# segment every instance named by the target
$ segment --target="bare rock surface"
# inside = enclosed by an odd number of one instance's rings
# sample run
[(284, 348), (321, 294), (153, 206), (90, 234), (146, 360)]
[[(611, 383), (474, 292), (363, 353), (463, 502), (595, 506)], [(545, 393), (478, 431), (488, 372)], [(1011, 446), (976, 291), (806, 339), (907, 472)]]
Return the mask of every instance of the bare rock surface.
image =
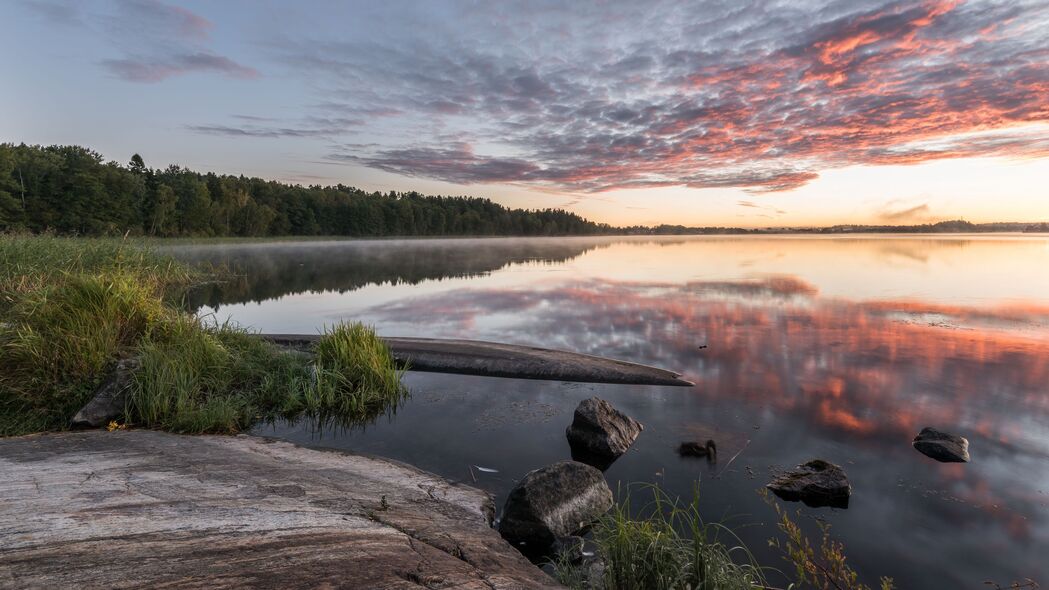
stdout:
[(930, 427), (924, 427), (914, 439), (912, 443), (915, 449), (929, 457), (941, 462), (969, 462), (970, 458), (968, 450), (968, 440), (963, 437), (943, 432)]
[[(636, 363), (567, 351), (529, 346), (467, 340), (389, 337), (383, 339), (390, 349), (396, 362), (414, 371), (462, 374), (497, 377), (581, 382), (661, 385), (690, 387), (695, 384), (681, 378), (679, 373)], [(277, 334), (263, 334), (259, 337), (279, 345), (307, 351), (320, 339), (319, 335)]]
[(778, 476), (766, 486), (778, 496), (789, 501), (801, 501), (812, 507), (827, 506), (846, 508), (851, 494), (851, 486), (843, 469), (836, 465), (820, 459), (816, 459), (800, 465)]
[(612, 493), (601, 471), (588, 465), (573, 461), (562, 461), (528, 473), (511, 491), (507, 499), (499, 527), (500, 533), (508, 540), (516, 544), (524, 543), (528, 552), (541, 552), (552, 546), (557, 539), (573, 535), (586, 527), (610, 509), (613, 503)]
[(591, 465), (603, 470), (628, 450), (643, 429), (642, 423), (615, 409), (608, 401), (595, 397), (581, 401), (575, 410), (572, 424), (568, 427), (566, 433), (574, 459)]
[(248, 436), (182, 436), (150, 431), (93, 431), (0, 439), (0, 581), (1, 588), (115, 588), (140, 587), (219, 588), (459, 588), (478, 590), (557, 587), (554, 582), (502, 539), (490, 525), (492, 506), (488, 494), (390, 460), (319, 450)]
[(110, 374), (96, 391), (94, 397), (72, 418), (72, 427), (99, 427), (120, 416), (124, 410), (128, 393), (132, 385), (134, 377), (134, 371), (139, 368), (140, 362), (136, 359), (132, 358), (119, 361)]

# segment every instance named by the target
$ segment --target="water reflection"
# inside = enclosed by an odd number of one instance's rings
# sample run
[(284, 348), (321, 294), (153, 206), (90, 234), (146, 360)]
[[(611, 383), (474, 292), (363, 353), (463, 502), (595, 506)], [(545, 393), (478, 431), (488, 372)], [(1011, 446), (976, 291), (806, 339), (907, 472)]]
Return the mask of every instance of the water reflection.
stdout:
[[(886, 456), (914, 453), (906, 443), (925, 425), (938, 425), (979, 440), (980, 461), (1045, 461), (1049, 456), (1049, 340), (1027, 328), (1049, 321), (1049, 307), (1010, 307), (997, 314), (993, 310), (886, 301), (858, 302), (818, 299), (815, 287), (793, 279), (776, 278), (765, 281), (690, 283), (680, 286), (589, 281), (529, 292), (469, 289), (372, 308), (371, 315), (384, 323), (452, 323), (450, 331), (461, 332), (477, 324), (476, 317), (500, 314), (521, 319), (517, 325), (503, 325), (504, 336), (528, 344), (556, 343), (564, 348), (674, 367), (695, 383), (700, 396), (722, 398), (803, 423), (810, 434), (859, 447), (879, 448)], [(958, 492), (969, 500), (988, 501), (986, 483), (970, 482), (974, 489)], [(932, 466), (947, 476), (959, 476), (965, 471), (949, 466)], [(1021, 486), (999, 491), (1008, 498), (1025, 493)], [(972, 328), (972, 322), (990, 318), (994, 327)], [(1045, 486), (1049, 474), (1032, 474)], [(937, 320), (922, 321), (932, 309)]]
[(194, 308), (263, 301), (290, 294), (327, 291), (340, 293), (357, 289), (367, 285), (404, 284), (412, 285), (428, 280), (482, 276), (513, 263), (530, 262), (553, 264), (571, 259), (595, 248), (607, 246), (611, 239), (560, 239), (448, 240), (381, 240), (306, 242), (278, 242), (215, 246), (211, 245), (178, 246), (168, 249), (171, 254), (193, 263), (204, 263), (230, 269), (235, 275), (223, 283), (206, 285), (192, 292), (189, 302)]
[[(556, 347), (659, 365), (684, 372), (695, 389), (570, 384), (410, 374), (415, 396), (390, 422), (381, 420), (365, 430), (316, 432), (296, 423), (264, 430), (292, 440), (384, 454), (491, 490), (501, 502), (512, 483), (530, 469), (570, 456), (564, 431), (579, 400), (599, 394), (647, 426), (633, 449), (608, 468), (609, 482), (658, 481), (672, 493), (686, 495), (700, 478), (707, 518), (746, 513), (750, 522), (767, 520), (772, 515), (756, 493), (775, 471), (819, 456), (844, 466), (855, 489), (848, 510), (803, 509), (828, 520), (850, 548), (850, 558), (866, 575), (894, 575), (902, 588), (978, 587), (988, 578), (1003, 583), (1029, 575), (1044, 584), (1049, 578), (1049, 392), (1049, 249), (1044, 239), (712, 239), (588, 240), (453, 245), (400, 243), (389, 253), (334, 250), (243, 259), (248, 274), (237, 290), (213, 290), (208, 304), (261, 329), (313, 332), (320, 324), (342, 318), (365, 319), (385, 334), (477, 338)], [(933, 426), (969, 437), (972, 464), (939, 464), (911, 449), (910, 440), (923, 426)], [(731, 467), (677, 457), (680, 441), (715, 439), (722, 459), (741, 453)], [(765, 556), (766, 527), (743, 528), (744, 539)], [(498, 475), (470, 473), (470, 464), (496, 467)], [(398, 266), (409, 250), (416, 262)], [(299, 270), (315, 261), (319, 271)]]

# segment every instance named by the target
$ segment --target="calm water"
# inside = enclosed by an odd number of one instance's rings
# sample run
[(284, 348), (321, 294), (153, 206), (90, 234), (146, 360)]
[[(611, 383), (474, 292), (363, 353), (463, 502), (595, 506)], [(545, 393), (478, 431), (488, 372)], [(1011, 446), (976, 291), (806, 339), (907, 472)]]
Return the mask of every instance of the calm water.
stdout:
[[(605, 472), (610, 483), (652, 482), (685, 497), (699, 480), (707, 518), (732, 517), (743, 538), (766, 563), (783, 565), (765, 549), (772, 511), (757, 494), (772, 472), (819, 456), (844, 466), (855, 489), (847, 510), (792, 505), (808, 528), (825, 519), (864, 577), (893, 576), (901, 588), (983, 588), (985, 579), (1004, 584), (1027, 576), (1049, 586), (1049, 238), (1045, 236), (984, 236), (600, 238), (321, 242), (179, 247), (179, 256), (231, 263), (244, 278), (194, 295), (200, 310), (267, 332), (313, 333), (339, 320), (364, 320), (384, 335), (471, 338), (554, 347), (653, 364), (680, 371), (697, 384), (694, 389), (577, 384), (411, 373), (406, 378), (414, 397), (393, 417), (358, 431), (316, 431), (304, 424), (269, 425), (258, 432), (298, 442), (388, 456), (494, 492), (500, 507), (514, 481), (530, 470), (570, 456), (564, 433), (578, 401), (598, 394), (646, 426), (633, 448)], [(910, 439), (926, 424), (969, 437), (971, 464), (938, 464), (911, 449)], [(717, 440), (721, 463), (680, 459), (673, 450), (682, 439)], [(470, 464), (498, 470), (495, 474), (471, 470)]]

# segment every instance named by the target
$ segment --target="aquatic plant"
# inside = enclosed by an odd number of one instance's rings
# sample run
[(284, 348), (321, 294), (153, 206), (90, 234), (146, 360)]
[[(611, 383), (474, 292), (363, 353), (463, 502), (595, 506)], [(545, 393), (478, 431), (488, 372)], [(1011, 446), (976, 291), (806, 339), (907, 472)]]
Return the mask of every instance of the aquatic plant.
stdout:
[(656, 486), (644, 485), (642, 489), (650, 493), (653, 499), (635, 512), (632, 505), (631, 490), (592, 528), (592, 536), (596, 549), (595, 559), (602, 566), (586, 568), (571, 564), (564, 555), (554, 561), (555, 575), (561, 583), (571, 588), (605, 588), (611, 590), (673, 589), (686, 588), (697, 590), (749, 590), (767, 588), (766, 575), (769, 570), (760, 566), (752, 554), (734, 532), (723, 523), (706, 523), (700, 515), (698, 486), (689, 503), (682, 503)]
[(391, 350), (372, 329), (358, 323), (340, 323), (326, 330), (315, 347), (315, 377), (313, 386), (306, 390), (305, 407), (309, 412), (324, 415), (356, 415), (371, 416), (397, 405), (408, 394), (401, 381), (404, 369), (397, 369)]
[[(794, 566), (796, 577), (796, 587), (824, 590), (870, 590), (869, 586), (859, 581), (859, 574), (847, 562), (843, 544), (832, 539), (830, 535), (830, 525), (823, 522), (817, 522), (820, 532), (819, 546), (814, 545), (804, 533), (801, 528), (778, 503), (772, 500), (766, 491), (762, 490), (763, 497), (769, 505), (773, 507), (777, 515), (777, 527), (784, 534), (784, 539), (774, 538), (769, 541), (771, 547), (778, 549), (786, 560)], [(892, 590), (894, 586), (893, 579), (883, 576), (879, 581), (879, 590)]]

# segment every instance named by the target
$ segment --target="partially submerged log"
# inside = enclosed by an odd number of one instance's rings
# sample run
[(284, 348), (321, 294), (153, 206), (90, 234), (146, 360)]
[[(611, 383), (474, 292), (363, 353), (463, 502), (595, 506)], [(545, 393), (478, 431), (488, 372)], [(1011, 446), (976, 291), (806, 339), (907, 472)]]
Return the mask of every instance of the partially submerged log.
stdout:
[[(387, 337), (383, 339), (389, 346), (397, 362), (415, 371), (450, 373), (484, 376), (596, 383), (690, 386), (695, 384), (680, 378), (679, 373), (645, 365), (579, 353), (528, 346), (465, 340)], [(260, 337), (280, 345), (307, 350), (320, 339), (320, 335), (264, 334)]]
[(488, 494), (390, 460), (306, 448), (249, 436), (182, 436), (150, 431), (94, 431), (0, 439), (0, 581), (2, 588), (105, 588), (128, 587), (255, 588), (389, 588), (450, 587), (478, 590), (557, 587), (555, 583), (490, 528), (493, 507)]

